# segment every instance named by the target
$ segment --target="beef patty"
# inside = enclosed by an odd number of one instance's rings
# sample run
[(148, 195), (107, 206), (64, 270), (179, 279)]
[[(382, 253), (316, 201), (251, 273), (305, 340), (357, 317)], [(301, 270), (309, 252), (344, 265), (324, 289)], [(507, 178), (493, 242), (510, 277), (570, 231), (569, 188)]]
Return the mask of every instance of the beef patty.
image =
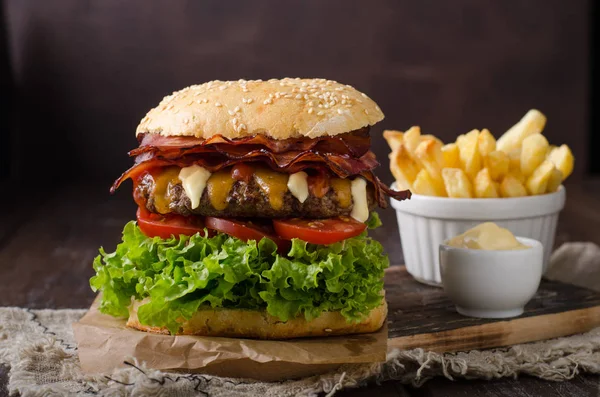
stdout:
[[(353, 207), (353, 203), (343, 209), (339, 204), (335, 191), (331, 188), (321, 199), (309, 193), (308, 197), (302, 204), (288, 190), (284, 195), (283, 205), (281, 209), (273, 209), (266, 195), (252, 178), (249, 182), (241, 181), (236, 181), (232, 187), (226, 199), (228, 206), (223, 210), (217, 210), (212, 206), (205, 188), (198, 207), (194, 209), (191, 208), (191, 202), (180, 182), (170, 184), (166, 196), (170, 212), (186, 216), (192, 215), (249, 218), (292, 218), (296, 217), (311, 218), (329, 218), (344, 215), (349, 215)], [(157, 212), (154, 195), (155, 187), (155, 182), (151, 174), (146, 174), (139, 182), (136, 187), (136, 195), (145, 199), (147, 209), (152, 212)], [(373, 187), (367, 186), (367, 197), (370, 211), (376, 206)]]

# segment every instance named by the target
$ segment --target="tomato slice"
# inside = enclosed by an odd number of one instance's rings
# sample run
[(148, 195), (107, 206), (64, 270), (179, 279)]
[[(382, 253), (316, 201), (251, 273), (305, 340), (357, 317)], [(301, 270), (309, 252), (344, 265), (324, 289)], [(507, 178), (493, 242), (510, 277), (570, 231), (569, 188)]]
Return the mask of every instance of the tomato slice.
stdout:
[(279, 238), (269, 225), (222, 218), (212, 217), (206, 217), (205, 221), (208, 228), (224, 233), (237, 238), (243, 241), (253, 240), (258, 241), (265, 237), (271, 239), (278, 247), (278, 252), (284, 254), (288, 252), (292, 242)]
[(198, 233), (204, 234), (204, 225), (198, 217), (186, 217), (172, 214), (166, 215), (151, 213), (146, 208), (139, 207), (136, 214), (139, 228), (147, 237), (159, 237), (163, 239), (167, 239), (173, 236), (185, 235), (189, 236)]
[(314, 220), (297, 218), (291, 219), (274, 220), (273, 223), (275, 230), (280, 237), (287, 239), (298, 238), (310, 243), (323, 245), (335, 243), (359, 235), (366, 229), (366, 225), (349, 217), (339, 217), (335, 218)]

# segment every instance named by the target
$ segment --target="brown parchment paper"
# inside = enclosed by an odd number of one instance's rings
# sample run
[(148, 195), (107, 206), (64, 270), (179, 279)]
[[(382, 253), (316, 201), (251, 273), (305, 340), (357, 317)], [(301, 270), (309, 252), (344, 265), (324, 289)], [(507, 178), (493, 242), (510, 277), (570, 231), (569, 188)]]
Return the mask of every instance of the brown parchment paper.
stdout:
[(346, 363), (364, 363), (385, 361), (387, 345), (387, 325), (376, 333), (331, 337), (298, 339), (283, 341), (272, 341), (232, 338), (158, 335), (130, 329), (125, 326), (125, 319), (119, 319), (100, 313), (98, 309), (98, 297), (88, 312), (78, 322), (73, 324), (74, 335), (78, 345), (78, 352), (82, 370), (86, 373), (110, 373), (116, 368), (125, 366), (124, 362), (134, 357), (152, 368), (162, 370), (182, 370), (188, 372), (197, 372), (221, 376), (272, 381), (302, 377), (332, 370)]

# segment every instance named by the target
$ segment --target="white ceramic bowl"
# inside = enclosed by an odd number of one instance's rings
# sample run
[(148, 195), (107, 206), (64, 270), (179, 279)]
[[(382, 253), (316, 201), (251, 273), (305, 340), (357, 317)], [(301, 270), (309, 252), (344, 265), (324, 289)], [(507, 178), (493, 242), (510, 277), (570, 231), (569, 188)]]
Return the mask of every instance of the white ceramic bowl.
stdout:
[(439, 246), (439, 255), (441, 267), (441, 277), (444, 290), (456, 306), (457, 311), (466, 316), (486, 318), (503, 318), (514, 317), (522, 314), (526, 304), (534, 295), (538, 288), (542, 276), (543, 254), (543, 246), (539, 241), (532, 239), (517, 237), (520, 242), (531, 248), (515, 250), (477, 250), (453, 247), (443, 244)]
[(510, 230), (514, 235), (532, 238), (541, 242), (544, 247), (544, 257), (543, 268), (545, 272), (554, 241), (559, 213), (564, 206), (566, 193), (565, 188), (561, 186), (557, 192), (543, 195), (514, 198), (482, 199), (466, 199), (425, 196), (413, 194), (410, 200), (399, 201), (391, 200), (391, 204), (396, 211), (405, 263), (408, 272), (417, 280), (427, 284), (441, 286), (441, 278), (439, 264), (438, 247), (443, 241), (460, 234), (483, 222), (490, 221)]

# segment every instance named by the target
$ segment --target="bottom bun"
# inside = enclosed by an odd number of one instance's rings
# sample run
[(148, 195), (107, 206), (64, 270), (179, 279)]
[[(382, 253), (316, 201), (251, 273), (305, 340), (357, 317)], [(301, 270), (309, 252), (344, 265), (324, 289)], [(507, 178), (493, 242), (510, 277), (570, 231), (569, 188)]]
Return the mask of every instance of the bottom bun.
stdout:
[[(265, 310), (261, 311), (241, 309), (215, 309), (208, 307), (201, 308), (188, 320), (182, 323), (177, 335), (193, 335), (227, 337), (236, 337), (262, 339), (284, 339), (308, 337), (355, 334), (375, 332), (381, 328), (387, 315), (387, 304), (384, 298), (382, 305), (372, 310), (364, 320), (357, 323), (348, 323), (340, 312), (325, 312), (315, 319), (308, 321), (303, 317), (299, 317), (283, 322), (276, 317), (269, 315)], [(166, 327), (154, 327), (141, 324), (137, 316), (137, 308), (146, 301), (135, 301), (129, 311), (129, 317), (126, 326), (143, 331), (164, 334), (170, 334)]]

